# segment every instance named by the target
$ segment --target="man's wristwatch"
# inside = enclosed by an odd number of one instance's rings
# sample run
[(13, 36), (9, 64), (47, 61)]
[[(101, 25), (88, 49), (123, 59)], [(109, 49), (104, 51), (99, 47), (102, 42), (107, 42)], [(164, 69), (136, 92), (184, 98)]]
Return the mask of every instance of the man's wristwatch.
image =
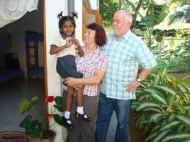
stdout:
[(143, 82), (142, 81), (139, 77), (136, 81), (139, 83)]

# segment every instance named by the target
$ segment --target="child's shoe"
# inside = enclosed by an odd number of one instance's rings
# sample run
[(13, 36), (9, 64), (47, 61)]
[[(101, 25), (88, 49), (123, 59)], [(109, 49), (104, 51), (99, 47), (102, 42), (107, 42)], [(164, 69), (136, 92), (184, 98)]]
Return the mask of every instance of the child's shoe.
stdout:
[(79, 114), (81, 113), (76, 112), (76, 118), (82, 120), (86, 121), (90, 121), (90, 120), (89, 116), (85, 113), (83, 114)]
[(63, 121), (63, 125), (67, 128), (72, 128), (73, 126), (71, 119), (66, 119), (63, 115), (62, 119)]

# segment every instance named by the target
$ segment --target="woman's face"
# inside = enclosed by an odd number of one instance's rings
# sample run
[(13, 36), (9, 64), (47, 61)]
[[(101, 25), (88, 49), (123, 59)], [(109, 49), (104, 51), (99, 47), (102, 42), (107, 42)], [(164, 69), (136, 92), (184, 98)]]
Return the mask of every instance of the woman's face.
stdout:
[(75, 28), (71, 21), (66, 21), (63, 25), (61, 29), (61, 33), (62, 32), (67, 36), (72, 36), (74, 33)]
[(87, 45), (94, 43), (95, 43), (95, 31), (90, 29), (87, 29), (84, 35), (84, 44)]

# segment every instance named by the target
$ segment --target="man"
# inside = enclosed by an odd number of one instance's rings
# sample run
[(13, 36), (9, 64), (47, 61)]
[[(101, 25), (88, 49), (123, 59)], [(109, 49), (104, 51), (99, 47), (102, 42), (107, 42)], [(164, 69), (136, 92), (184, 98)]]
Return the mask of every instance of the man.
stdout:
[[(142, 81), (147, 77), (150, 72), (152, 67), (156, 66), (156, 62), (153, 55), (142, 40), (129, 30), (132, 24), (132, 18), (131, 14), (123, 10), (120, 10), (115, 12), (112, 23), (113, 31), (108, 37), (108, 41), (107, 45), (103, 49), (104, 54), (108, 57), (108, 68), (104, 78), (100, 87), (100, 93), (99, 100), (98, 113), (96, 125), (96, 142), (105, 142), (109, 124), (113, 111), (115, 111), (118, 122), (114, 142), (128, 142), (128, 120), (130, 109), (131, 100), (135, 98), (135, 91)], [(138, 65), (143, 66), (141, 71), (138, 75)]]

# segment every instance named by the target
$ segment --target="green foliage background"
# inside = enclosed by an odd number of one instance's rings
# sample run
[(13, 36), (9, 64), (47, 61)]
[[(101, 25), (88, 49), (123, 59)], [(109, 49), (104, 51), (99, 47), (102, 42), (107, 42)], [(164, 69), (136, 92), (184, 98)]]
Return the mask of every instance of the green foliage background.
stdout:
[[(176, 29), (160, 29), (154, 28), (161, 23), (162, 23), (169, 27), (177, 21), (181, 22), (180, 19), (187, 18), (190, 14), (190, 7), (186, 10), (177, 12), (178, 11), (176, 9), (186, 5), (190, 5), (190, 0), (168, 0), (168, 3), (162, 4), (158, 4), (158, 1), (165, 1), (163, 0), (100, 0), (100, 12), (103, 19), (103, 23), (109, 33), (111, 31), (111, 27), (112, 17), (114, 12), (119, 9), (124, 9), (132, 13), (133, 19), (133, 25), (131, 29), (138, 35), (142, 37), (150, 48), (151, 48), (157, 57), (158, 65), (157, 69), (162, 69), (166, 68), (173, 72), (186, 71), (186, 72), (190, 71), (190, 62), (186, 62), (189, 60), (190, 56), (189, 40), (190, 36), (190, 29), (182, 29), (184, 28)], [(177, 13), (172, 14), (170, 12), (175, 10)], [(170, 43), (173, 43), (172, 47)], [(168, 51), (163, 53), (162, 51)]]

